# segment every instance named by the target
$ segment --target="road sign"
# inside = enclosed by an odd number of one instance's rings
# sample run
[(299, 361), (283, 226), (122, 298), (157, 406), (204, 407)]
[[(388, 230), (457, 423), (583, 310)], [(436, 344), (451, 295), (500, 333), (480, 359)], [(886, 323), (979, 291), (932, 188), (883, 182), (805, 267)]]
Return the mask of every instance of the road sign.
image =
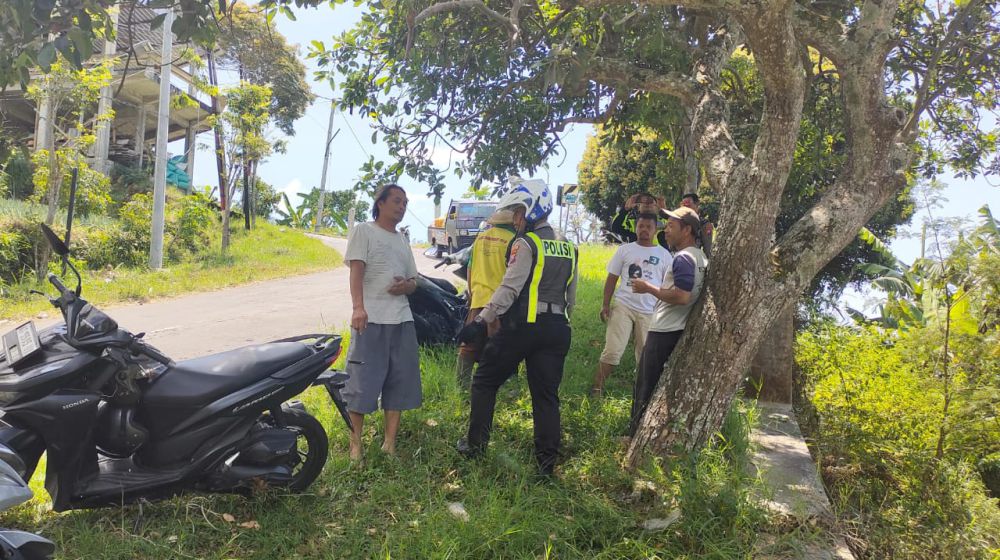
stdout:
[(557, 190), (557, 200), (556, 202), (558, 206), (565, 206), (568, 204), (574, 204), (578, 202), (579, 193), (578, 190), (578, 184), (565, 184), (559, 186)]

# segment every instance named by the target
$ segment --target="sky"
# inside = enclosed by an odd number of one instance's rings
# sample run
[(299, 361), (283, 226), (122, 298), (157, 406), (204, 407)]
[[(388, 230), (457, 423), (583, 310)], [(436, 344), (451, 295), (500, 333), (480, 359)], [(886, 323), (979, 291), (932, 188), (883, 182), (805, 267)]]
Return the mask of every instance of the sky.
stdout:
[[(288, 139), (287, 153), (273, 155), (259, 167), (259, 176), (278, 190), (287, 193), (291, 202), (296, 205), (300, 199), (294, 195), (320, 185), (326, 135), (330, 111), (329, 99), (337, 95), (325, 81), (313, 81), (311, 85), (318, 99), (295, 124), (295, 135)], [(372, 131), (367, 120), (345, 112), (335, 114), (333, 129), (337, 134), (332, 143), (326, 190), (350, 190), (360, 176), (360, 167), (372, 154), (378, 159), (388, 160), (388, 150), (382, 142), (372, 144), (370, 139)], [(319, 40), (331, 45), (331, 38), (349, 29), (360, 19), (363, 8), (346, 3), (332, 8), (326, 5), (311, 9), (296, 9), (297, 19), (292, 21), (280, 14), (275, 17), (277, 29), (291, 43), (299, 45), (303, 59), (312, 40)], [(564, 135), (565, 153), (553, 157), (533, 176), (545, 180), (550, 186), (576, 182), (577, 166), (584, 150), (587, 135), (594, 130), (591, 125), (576, 125)], [(398, 181), (407, 191), (410, 202), (407, 215), (402, 225), (410, 227), (412, 241), (427, 240), (426, 226), (434, 219), (433, 201), (426, 196), (428, 189), (405, 176)], [(195, 157), (194, 185), (215, 185), (217, 180), (213, 154), (208, 146), (213, 144), (211, 133), (202, 133), (198, 142), (205, 145)], [(446, 175), (446, 189), (442, 207), (452, 198), (460, 198), (471, 185), (453, 176), (449, 171)], [(446, 165), (450, 154), (444, 150), (434, 153), (436, 163)], [(317, 68), (313, 60), (305, 59), (309, 80)], [(181, 142), (170, 146), (173, 155), (183, 151)]]
[[(275, 188), (288, 194), (293, 204), (299, 201), (295, 194), (319, 185), (322, 170), (323, 152), (329, 115), (329, 100), (337, 95), (326, 82), (312, 81), (317, 100), (295, 126), (296, 134), (288, 140), (288, 153), (274, 155), (259, 167), (260, 176)], [(911, 223), (890, 246), (903, 262), (912, 262), (920, 253), (919, 233), (923, 222), (929, 218), (961, 217), (969, 221), (976, 220), (978, 209), (988, 203), (995, 214), (1000, 214), (1000, 178), (961, 180), (946, 174), (938, 179), (946, 185), (939, 206), (918, 209)], [(334, 131), (339, 131), (332, 143), (326, 190), (350, 190), (360, 175), (360, 167), (372, 154), (378, 159), (388, 159), (387, 147), (380, 142), (371, 144), (371, 130), (365, 118), (339, 111), (334, 117)], [(363, 8), (346, 2), (333, 8), (326, 5), (314, 9), (296, 10), (297, 20), (292, 21), (281, 15), (275, 17), (277, 28), (291, 43), (300, 45), (303, 57), (311, 40), (322, 40), (329, 46), (331, 38), (349, 29), (360, 19)], [(564, 153), (552, 157), (533, 177), (545, 180), (550, 186), (577, 182), (577, 167), (583, 154), (587, 136), (594, 132), (591, 125), (574, 125), (564, 137)], [(410, 226), (413, 241), (426, 240), (426, 227), (433, 218), (433, 201), (426, 196), (427, 188), (405, 177), (399, 182), (408, 192), (410, 202), (407, 215), (402, 225)], [(202, 134), (198, 140), (205, 145), (196, 156), (194, 179), (196, 185), (216, 184), (214, 157), (207, 145), (212, 143), (211, 134)], [(469, 185), (448, 172), (443, 205), (451, 198), (460, 198)], [(871, 308), (864, 300), (865, 295), (849, 295), (855, 306)], [(311, 80), (316, 66), (312, 60), (305, 60)], [(448, 161), (448, 152), (435, 155), (442, 164)], [(181, 153), (182, 145), (171, 145), (171, 153)]]

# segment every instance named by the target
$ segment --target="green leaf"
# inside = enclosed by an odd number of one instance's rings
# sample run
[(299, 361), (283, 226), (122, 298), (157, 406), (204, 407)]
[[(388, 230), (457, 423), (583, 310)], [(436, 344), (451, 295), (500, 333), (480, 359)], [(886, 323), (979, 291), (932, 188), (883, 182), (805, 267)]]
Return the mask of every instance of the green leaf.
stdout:
[(39, 51), (37, 57), (37, 62), (43, 71), (47, 73), (51, 70), (51, 65), (55, 60), (56, 54), (56, 50), (54, 46), (51, 42), (46, 42)]
[(89, 59), (93, 53), (93, 44), (87, 34), (82, 29), (74, 28), (68, 32), (68, 35), (73, 44), (76, 51), (79, 54), (81, 61)]

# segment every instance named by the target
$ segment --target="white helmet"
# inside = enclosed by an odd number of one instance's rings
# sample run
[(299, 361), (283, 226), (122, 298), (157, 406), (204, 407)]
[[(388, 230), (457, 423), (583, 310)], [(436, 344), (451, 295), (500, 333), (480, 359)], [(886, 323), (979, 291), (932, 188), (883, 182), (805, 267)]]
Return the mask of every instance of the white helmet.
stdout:
[(513, 175), (510, 179), (510, 187), (506, 194), (499, 200), (498, 211), (516, 206), (523, 206), (525, 210), (525, 217), (528, 222), (533, 223), (545, 218), (550, 214), (553, 208), (553, 203), (551, 193), (544, 181), (537, 179), (525, 180)]

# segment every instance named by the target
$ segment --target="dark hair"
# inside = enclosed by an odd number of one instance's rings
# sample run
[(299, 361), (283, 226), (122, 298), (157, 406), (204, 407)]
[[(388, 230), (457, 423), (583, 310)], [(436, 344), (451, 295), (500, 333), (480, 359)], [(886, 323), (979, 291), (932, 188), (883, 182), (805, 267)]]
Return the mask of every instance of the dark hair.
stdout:
[(649, 213), (642, 213), (637, 216), (636, 221), (646, 219), (651, 220), (658, 223), (658, 218), (655, 214)]
[(397, 189), (405, 195), (405, 190), (400, 186), (393, 183), (382, 185), (377, 191), (374, 196), (374, 200), (372, 210), (372, 217), (377, 221), (379, 213), (378, 203), (386, 201), (390, 195), (392, 189)]
[(688, 198), (692, 199), (695, 204), (700, 204), (700, 200), (698, 195), (697, 194), (692, 192), (693, 193), (687, 193), (683, 195), (681, 200)]

